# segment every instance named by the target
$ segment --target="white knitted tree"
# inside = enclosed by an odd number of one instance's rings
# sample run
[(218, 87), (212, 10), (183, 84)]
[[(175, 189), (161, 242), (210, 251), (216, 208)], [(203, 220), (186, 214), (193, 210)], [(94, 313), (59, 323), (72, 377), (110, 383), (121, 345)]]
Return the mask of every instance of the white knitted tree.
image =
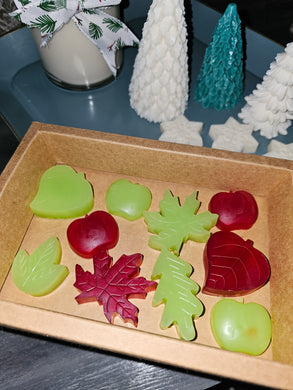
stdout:
[(154, 0), (149, 10), (147, 20), (144, 25), (143, 29), (142, 38), (139, 45), (138, 53), (135, 60), (133, 73), (129, 88), (130, 102), (132, 108), (136, 111), (138, 115), (152, 122), (157, 122), (170, 121), (183, 114), (187, 105), (188, 95), (188, 69), (187, 46), (187, 33), (184, 15), (185, 15), (183, 0)]
[(286, 47), (284, 52), (277, 55), (274, 62), (271, 63), (270, 68), (266, 73), (261, 84), (258, 84), (256, 89), (248, 96), (244, 99), (248, 102), (242, 109), (238, 116), (242, 119), (244, 123), (251, 125), (255, 131), (260, 130), (260, 134), (270, 139), (277, 136), (279, 133), (284, 135), (287, 134), (287, 129), (290, 125), (293, 118), (293, 43), (289, 43)]

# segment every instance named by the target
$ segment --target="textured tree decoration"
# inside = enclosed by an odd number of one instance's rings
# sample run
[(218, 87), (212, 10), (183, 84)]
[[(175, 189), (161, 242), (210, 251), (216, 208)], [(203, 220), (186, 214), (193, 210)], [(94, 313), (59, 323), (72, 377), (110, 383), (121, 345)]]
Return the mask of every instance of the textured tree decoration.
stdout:
[(133, 73), (129, 88), (130, 100), (131, 107), (136, 111), (139, 116), (153, 122), (159, 122), (172, 120), (184, 113), (187, 104), (188, 96), (188, 69), (187, 46), (187, 36), (186, 25), (184, 16), (185, 12), (184, 7), (183, 0), (154, 0), (148, 12), (148, 17), (143, 29), (142, 38), (139, 45), (139, 49), (135, 61)]
[(190, 240), (201, 242), (207, 242), (210, 236), (209, 230), (217, 223), (218, 215), (214, 214), (208, 211), (195, 215), (199, 208), (200, 203), (197, 199), (197, 191), (193, 192), (190, 196), (187, 196), (183, 205), (180, 205), (178, 197), (174, 197), (170, 191), (166, 190), (163, 198), (160, 202), (160, 212), (145, 211), (144, 214), (145, 221), (148, 227), (148, 231), (157, 234), (151, 236), (149, 240), (149, 246), (154, 249), (161, 250), (165, 248), (173, 252), (178, 255), (183, 244)]
[(196, 101), (200, 102), (204, 108), (213, 108), (220, 110), (233, 108), (242, 98), (243, 94), (243, 54), (241, 30), (241, 22), (237, 12), (237, 8), (235, 4), (229, 4), (224, 14), (220, 19), (214, 32), (212, 41), (206, 49), (205, 55), (196, 84), (194, 97)]
[(252, 126), (254, 131), (260, 130), (261, 135), (269, 139), (275, 137), (279, 134), (286, 135), (289, 127), (293, 118), (293, 43), (288, 43), (284, 51), (276, 56), (275, 61), (271, 63), (270, 67), (263, 79), (262, 83), (257, 84), (256, 88), (249, 96), (245, 97), (247, 103), (238, 115), (243, 121), (243, 122)]
[(179, 337), (185, 340), (192, 340), (196, 338), (196, 332), (194, 320), (203, 314), (204, 308), (203, 303), (195, 296), (199, 291), (199, 286), (189, 278), (193, 270), (191, 265), (181, 259), (166, 249), (163, 249), (160, 254), (157, 260), (152, 273), (152, 280), (156, 279), (160, 279), (153, 298), (153, 306), (157, 306), (163, 303), (165, 306), (160, 325), (162, 329), (166, 329), (175, 324)]
[(76, 264), (76, 281), (74, 286), (82, 292), (75, 298), (79, 304), (83, 303), (96, 301), (103, 305), (104, 313), (108, 321), (112, 323), (117, 314), (126, 322), (130, 322), (137, 327), (138, 317), (138, 308), (127, 299), (132, 298), (145, 298), (148, 292), (153, 290), (158, 286), (156, 282), (146, 280), (144, 277), (137, 277), (142, 260), (142, 254), (122, 255), (112, 266), (112, 259), (108, 254), (106, 249), (102, 249), (93, 259), (94, 271), (93, 275), (89, 271), (84, 271), (80, 265)]

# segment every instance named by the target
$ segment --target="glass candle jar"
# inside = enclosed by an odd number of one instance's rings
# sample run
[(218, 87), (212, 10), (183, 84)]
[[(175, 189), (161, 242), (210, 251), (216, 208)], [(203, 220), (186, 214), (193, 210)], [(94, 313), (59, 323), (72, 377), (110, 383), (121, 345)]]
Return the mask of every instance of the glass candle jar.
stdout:
[[(80, 90), (84, 90), (96, 88), (104, 85), (115, 79), (111, 71), (99, 50), (78, 28), (71, 19), (70, 21), (54, 34), (46, 46), (40, 48), (41, 40), (41, 36), (39, 28), (32, 28), (31, 32), (37, 46), (44, 68), (49, 79), (56, 84), (67, 89)], [(117, 6), (101, 7), (100, 10), (119, 19), (120, 15), (120, 7), (116, 5)], [(122, 63), (122, 50), (116, 51), (116, 63), (119, 68)]]

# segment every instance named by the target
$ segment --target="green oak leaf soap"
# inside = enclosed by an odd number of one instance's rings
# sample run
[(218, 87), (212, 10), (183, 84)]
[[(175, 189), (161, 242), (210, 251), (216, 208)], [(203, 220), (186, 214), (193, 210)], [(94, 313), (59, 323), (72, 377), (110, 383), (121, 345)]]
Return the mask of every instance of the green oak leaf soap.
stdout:
[(128, 180), (124, 179), (119, 179), (114, 182), (111, 185), (108, 189), (106, 195), (106, 205), (109, 213), (122, 217), (128, 220), (133, 221), (138, 219), (142, 216), (144, 211), (148, 210), (151, 204), (152, 198), (150, 190), (145, 186), (138, 183), (133, 183)]
[(92, 209), (94, 202), (93, 190), (91, 185), (86, 179), (84, 173), (81, 172), (77, 173), (74, 169), (66, 165), (57, 165), (48, 169), (42, 176), (40, 182), (38, 191), (30, 206), (31, 209), (36, 216), (47, 218), (58, 218), (62, 219), (79, 217), (85, 215)]
[(59, 264), (61, 259), (62, 251), (60, 243), (57, 237), (50, 237), (36, 248), (34, 252), (30, 255), (23, 249), (20, 250), (15, 257), (12, 266), (12, 278), (14, 283), (21, 291), (34, 296), (40, 296), (47, 295), (58, 287), (63, 281), (69, 273), (68, 269), (66, 266)]

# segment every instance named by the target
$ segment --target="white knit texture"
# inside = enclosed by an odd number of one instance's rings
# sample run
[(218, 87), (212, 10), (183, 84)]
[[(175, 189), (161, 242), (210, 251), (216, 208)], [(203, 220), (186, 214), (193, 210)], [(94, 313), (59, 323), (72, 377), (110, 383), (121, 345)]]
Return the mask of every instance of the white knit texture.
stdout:
[(185, 15), (183, 0), (154, 0), (149, 10), (147, 20), (144, 25), (143, 29), (142, 38), (140, 42), (138, 52), (135, 60), (133, 73), (129, 88), (130, 102), (131, 106), (139, 116), (146, 119), (151, 122), (157, 122), (170, 121), (183, 114), (186, 108), (188, 97), (188, 69), (187, 46), (187, 33), (184, 13)]

